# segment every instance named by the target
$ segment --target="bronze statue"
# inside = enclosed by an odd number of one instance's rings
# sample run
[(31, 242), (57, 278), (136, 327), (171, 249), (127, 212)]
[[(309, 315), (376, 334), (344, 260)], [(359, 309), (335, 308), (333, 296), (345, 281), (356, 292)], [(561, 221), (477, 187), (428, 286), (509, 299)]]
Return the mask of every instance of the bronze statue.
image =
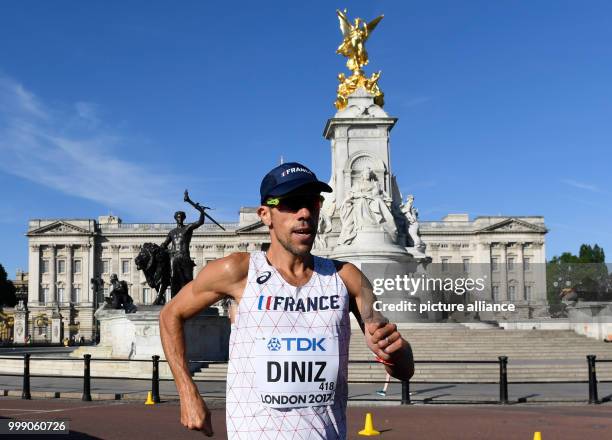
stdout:
[(193, 202), (189, 197), (188, 191), (185, 190), (184, 197), (184, 201), (188, 203), (201, 213), (197, 222), (185, 225), (186, 214), (182, 211), (177, 211), (174, 216), (177, 226), (169, 232), (167, 238), (160, 246), (166, 250), (170, 246), (169, 250), (171, 263), (171, 296), (174, 297), (180, 290), (185, 285), (193, 280), (193, 268), (195, 264), (191, 258), (189, 248), (192, 237), (193, 231), (202, 225), (206, 217), (223, 229), (225, 229), (204, 211), (211, 208)]
[(170, 259), (168, 251), (153, 243), (144, 243), (138, 255), (135, 259), (137, 269), (143, 271), (148, 285), (157, 291), (157, 295), (153, 305), (164, 305), (166, 301), (165, 293), (171, 282), (171, 278)]
[(116, 274), (112, 274), (110, 278), (110, 283), (112, 287), (109, 297), (107, 301), (112, 309), (124, 309), (126, 313), (132, 313), (136, 312), (136, 308), (131, 297), (128, 292), (128, 284), (123, 280), (119, 280)]
[(211, 208), (193, 202), (189, 197), (188, 190), (184, 191), (184, 200), (200, 212), (199, 220), (190, 224), (185, 224), (186, 215), (184, 211), (177, 211), (174, 215), (177, 226), (169, 232), (166, 239), (160, 246), (153, 243), (145, 243), (135, 259), (137, 269), (143, 271), (148, 285), (156, 290), (157, 295), (153, 305), (164, 305), (166, 301), (166, 290), (169, 285), (171, 289), (171, 297), (175, 296), (183, 286), (193, 280), (193, 268), (195, 264), (191, 258), (189, 249), (193, 231), (202, 225), (206, 217), (222, 229), (226, 229), (204, 211)]

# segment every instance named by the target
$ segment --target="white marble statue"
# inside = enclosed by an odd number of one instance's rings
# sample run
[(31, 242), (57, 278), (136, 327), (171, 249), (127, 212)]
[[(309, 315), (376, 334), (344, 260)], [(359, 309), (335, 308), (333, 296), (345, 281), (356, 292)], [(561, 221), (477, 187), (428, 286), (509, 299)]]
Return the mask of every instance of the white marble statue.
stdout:
[(314, 247), (316, 249), (326, 249), (328, 246), (328, 234), (332, 229), (332, 217), (322, 210), (319, 215), (318, 225), (317, 230), (317, 234), (315, 238)]
[(411, 246), (421, 250), (425, 247), (423, 242), (420, 237), (418, 215), (418, 209), (414, 207), (414, 195), (408, 195), (406, 199), (406, 203), (402, 205), (401, 209), (404, 214), (406, 218), (408, 240), (413, 242), (411, 243), (409, 241), (408, 246), (413, 245)]
[(340, 215), (342, 226), (341, 232), (338, 241), (338, 245), (350, 245), (359, 231), (367, 227), (376, 227), (388, 233), (394, 242), (397, 237), (397, 228), (393, 216), (389, 207), (391, 200), (389, 196), (382, 190), (372, 170), (368, 167), (363, 170), (360, 177), (340, 207)]

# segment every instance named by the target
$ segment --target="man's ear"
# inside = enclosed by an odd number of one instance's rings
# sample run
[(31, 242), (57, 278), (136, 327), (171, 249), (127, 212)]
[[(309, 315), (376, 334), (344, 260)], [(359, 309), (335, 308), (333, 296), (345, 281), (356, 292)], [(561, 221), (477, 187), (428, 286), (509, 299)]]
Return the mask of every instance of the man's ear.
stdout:
[(260, 206), (257, 210), (258, 215), (262, 221), (267, 227), (271, 226), (271, 208), (266, 206)]

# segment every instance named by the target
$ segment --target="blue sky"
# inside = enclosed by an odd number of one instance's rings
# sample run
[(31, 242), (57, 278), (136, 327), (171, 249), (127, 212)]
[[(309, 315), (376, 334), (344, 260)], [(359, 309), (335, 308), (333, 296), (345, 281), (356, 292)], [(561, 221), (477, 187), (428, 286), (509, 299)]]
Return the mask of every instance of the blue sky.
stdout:
[(604, 1), (344, 1), (319, 0), (306, 2), (118, 1), (1, 2), (0, 12), (0, 261), (12, 277), (16, 268), (27, 268), (27, 241), (24, 236), (29, 218), (92, 218), (112, 212), (127, 222), (172, 221), (172, 212), (183, 206), (182, 192), (187, 186), (193, 198), (216, 208), (215, 215), (224, 221), (236, 220), (238, 207), (257, 205), (259, 180), (282, 157), (309, 164), (323, 180), (330, 175), (330, 150), (321, 133), (327, 119), (333, 116), (337, 72), (346, 71), (343, 58), (334, 53), (341, 40), (334, 9), (348, 7), (350, 15), (371, 19), (383, 12), (385, 17), (368, 42), (370, 61), (367, 71), (383, 70), (379, 83), (386, 96), (386, 112), (400, 119), (390, 138), (392, 167), (403, 193), (414, 193), (423, 220), (436, 220), (451, 212), (468, 212), (472, 218), (479, 215), (544, 215), (550, 231), (547, 240), (547, 256), (577, 250), (581, 243), (599, 243), (611, 255), (612, 133), (612, 29), (609, 25), (612, 3)]

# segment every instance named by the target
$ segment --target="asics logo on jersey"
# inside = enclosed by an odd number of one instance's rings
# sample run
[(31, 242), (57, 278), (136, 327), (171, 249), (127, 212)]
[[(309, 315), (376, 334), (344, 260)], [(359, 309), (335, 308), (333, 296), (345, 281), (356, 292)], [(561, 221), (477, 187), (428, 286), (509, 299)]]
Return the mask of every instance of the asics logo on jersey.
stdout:
[(270, 271), (266, 271), (256, 278), (257, 283), (259, 284), (263, 284), (268, 281), (271, 276), (271, 272)]

